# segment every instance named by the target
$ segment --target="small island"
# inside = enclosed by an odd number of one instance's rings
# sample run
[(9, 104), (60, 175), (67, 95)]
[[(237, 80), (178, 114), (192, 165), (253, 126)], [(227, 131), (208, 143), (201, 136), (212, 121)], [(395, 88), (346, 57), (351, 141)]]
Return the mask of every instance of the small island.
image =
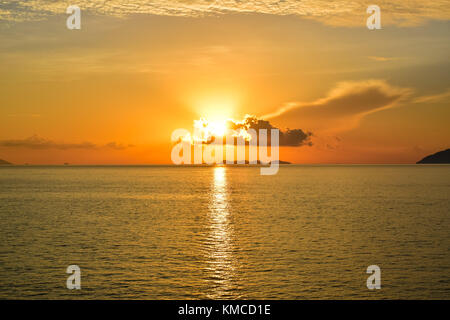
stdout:
[[(273, 161), (274, 164), (291, 164), (291, 162), (279, 160), (275, 160), (277, 161)], [(258, 159), (256, 165), (263, 165), (261, 161), (259, 160)], [(247, 160), (245, 160), (245, 164), (247, 165), (251, 165), (251, 163)], [(238, 165), (237, 161), (233, 161), (235, 162), (232, 164), (226, 164), (229, 165)], [(272, 161), (266, 164), (264, 165), (268, 165), (272, 164), (272, 162)], [(225, 159), (224, 162), (225, 164)]]
[(4, 160), (0, 159), (0, 165), (11, 165), (13, 164)]
[(417, 164), (450, 164), (450, 149), (447, 149), (428, 156), (424, 158), (417, 162)]

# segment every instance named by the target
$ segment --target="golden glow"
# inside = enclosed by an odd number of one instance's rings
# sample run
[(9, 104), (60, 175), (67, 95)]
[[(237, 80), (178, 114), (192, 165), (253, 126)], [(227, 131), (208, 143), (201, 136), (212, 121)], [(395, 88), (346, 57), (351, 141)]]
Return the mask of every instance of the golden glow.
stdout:
[(218, 120), (214, 121), (210, 121), (204, 118), (198, 120), (194, 120), (194, 135), (193, 139), (197, 141), (201, 141), (206, 142), (210, 140), (213, 136), (218, 137), (222, 137), (226, 135), (227, 131), (226, 123), (227, 119)]
[[(366, 33), (310, 24), (309, 19), (298, 19), (251, 16), (243, 14), (210, 19), (162, 17), (158, 19), (130, 19), (121, 24), (122, 33), (112, 29), (94, 28), (88, 37), (82, 37), (75, 54), (71, 42), (58, 42), (68, 36), (65, 28), (55, 29), (50, 39), (46, 31), (52, 28), (53, 19), (41, 21), (42, 26), (27, 34), (25, 25), (32, 22), (13, 24), (0, 32), (6, 48), (15, 48), (1, 53), (0, 71), (7, 81), (0, 88), (0, 141), (23, 142), (21, 146), (0, 142), (0, 158), (16, 164), (163, 164), (172, 164), (170, 136), (175, 129), (182, 128), (191, 131), (189, 141), (193, 140), (192, 120), (203, 117), (212, 124), (205, 130), (222, 136), (224, 119), (242, 119), (245, 114), (255, 115), (282, 129), (299, 129), (314, 132), (313, 145), (299, 148), (280, 147), (280, 156), (283, 160), (300, 163), (412, 163), (447, 146), (450, 135), (448, 128), (449, 100), (445, 86), (426, 80), (445, 76), (445, 68), (411, 68), (410, 61), (423, 65), (439, 65), (448, 48), (441, 43), (447, 43), (448, 33), (439, 22), (420, 26), (428, 36), (400, 27), (397, 33), (382, 33), (380, 41), (388, 43), (405, 42), (402, 46), (388, 46), (379, 52), (379, 41), (367, 41)], [(353, 111), (390, 101), (385, 98), (396, 94), (389, 79), (401, 78), (405, 69), (412, 75), (397, 85), (413, 90), (411, 97), (405, 96), (395, 108), (383, 109), (366, 117), (355, 126)], [(379, 86), (380, 99), (372, 100), (372, 89), (363, 91), (361, 86), (343, 89), (338, 84), (352, 80), (368, 82), (370, 78), (384, 81), (392, 86)], [(27, 144), (27, 139), (35, 134), (70, 148), (43, 148)], [(59, 47), (42, 57), (41, 50), (42, 40), (60, 43)], [(72, 148), (85, 141), (100, 148)], [(156, 25), (159, 33), (149, 41), (147, 30), (152, 30)], [(292, 106), (306, 106), (283, 113), (279, 112)], [(101, 25), (104, 18), (92, 16), (93, 21)], [(317, 55), (325, 41), (328, 51)], [(354, 43), (366, 43), (365, 48), (354, 48)], [(348, 130), (338, 134), (330, 131), (336, 128)], [(25, 44), (15, 49), (17, 40)], [(430, 46), (429, 50), (410, 50)], [(361, 92), (367, 92), (363, 102)], [(433, 112), (423, 112), (432, 106)], [(249, 136), (242, 130), (240, 136)]]
[(226, 121), (224, 120), (220, 120), (222, 121), (218, 121), (210, 122), (209, 125), (209, 131), (210, 129), (214, 136), (224, 136), (226, 132), (227, 128), (226, 127)]
[(232, 240), (233, 234), (231, 225), (229, 219), (229, 215), (228, 190), (226, 176), (226, 167), (214, 167), (210, 205), (210, 233), (207, 240), (207, 246), (209, 266), (208, 271), (210, 274), (210, 278), (215, 279), (214, 284), (211, 288), (211, 292), (208, 293), (208, 298), (213, 299), (227, 298), (234, 284), (235, 272), (235, 263), (233, 255), (233, 249)]
[(212, 123), (221, 123), (225, 120), (232, 117), (236, 111), (237, 103), (237, 99), (231, 94), (220, 93), (216, 93), (209, 96), (206, 96), (194, 99), (193, 103), (198, 114), (206, 118)]

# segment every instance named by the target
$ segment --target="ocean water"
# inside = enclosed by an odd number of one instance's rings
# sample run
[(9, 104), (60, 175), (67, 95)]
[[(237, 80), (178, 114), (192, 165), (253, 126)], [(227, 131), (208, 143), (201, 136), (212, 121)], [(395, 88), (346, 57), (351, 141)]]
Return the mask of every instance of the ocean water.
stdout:
[[(163, 166), (126, 167), (1, 167), (0, 172), (0, 298), (81, 299), (395, 299), (450, 299), (450, 165), (351, 165), (321, 166), (281, 165), (278, 175), (262, 177), (256, 167), (185, 167)], [(67, 290), (66, 285), (66, 267), (74, 264), (81, 268), (81, 290)], [(367, 290), (368, 265), (378, 265), (381, 269), (381, 290)]]

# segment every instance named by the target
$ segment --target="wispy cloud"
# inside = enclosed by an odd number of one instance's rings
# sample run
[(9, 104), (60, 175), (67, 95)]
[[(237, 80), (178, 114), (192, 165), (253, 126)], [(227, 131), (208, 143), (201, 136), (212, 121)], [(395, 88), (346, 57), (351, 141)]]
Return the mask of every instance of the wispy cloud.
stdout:
[(366, 80), (368, 81), (350, 82), (344, 82), (340, 83), (324, 98), (309, 103), (291, 102), (272, 113), (261, 117), (276, 122), (290, 125), (295, 123), (310, 128), (314, 131), (329, 132), (334, 132), (348, 130), (357, 126), (362, 118), (369, 114), (390, 108), (409, 97), (413, 90), (406, 88), (400, 88), (393, 86), (382, 80)]
[(19, 114), (8, 114), (8, 117), (17, 118), (38, 118), (42, 116), (40, 114), (28, 113), (21, 113)]
[(368, 58), (375, 61), (384, 62), (395, 60), (399, 59), (398, 58), (392, 57), (374, 56), (369, 56)]
[(413, 101), (416, 103), (429, 103), (442, 101), (446, 99), (450, 99), (450, 89), (449, 89), (444, 92), (432, 95), (427, 95), (418, 97)]
[[(125, 2), (120, 0), (79, 0), (75, 3), (86, 11), (103, 15), (124, 16), (134, 14), (149, 14), (173, 16), (184, 16), (195, 17), (218, 14), (230, 13), (258, 13), (280, 15), (297, 15), (310, 19), (314, 19), (330, 25), (364, 25), (366, 15), (367, 1), (361, 0), (346, 1), (342, 0), (281, 0), (277, 1), (269, 0), (213, 0), (130, 0)], [(450, 8), (447, 0), (438, 0), (427, 2), (425, 6), (421, 0), (378, 0), (377, 5), (381, 7), (383, 20), (383, 24), (410, 25), (416, 25), (431, 19), (446, 20), (450, 19)], [(43, 19), (51, 15), (64, 14), (68, 5), (73, 5), (74, 1), (30, 0), (25, 1), (5, 0), (0, 3), (0, 20), (18, 21)]]
[(60, 150), (79, 149), (86, 149), (90, 150), (104, 148), (108, 148), (118, 150), (122, 150), (133, 146), (131, 145), (123, 145), (115, 142), (111, 142), (104, 145), (98, 145), (91, 142), (71, 143), (58, 142), (40, 137), (36, 135), (23, 139), (0, 140), (0, 147), (18, 148), (37, 149), (56, 149)]

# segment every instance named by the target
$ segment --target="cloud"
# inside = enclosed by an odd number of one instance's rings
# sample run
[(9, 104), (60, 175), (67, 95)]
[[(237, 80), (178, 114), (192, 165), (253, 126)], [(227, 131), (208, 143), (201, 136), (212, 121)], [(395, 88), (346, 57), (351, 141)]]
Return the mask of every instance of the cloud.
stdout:
[(374, 56), (369, 56), (368, 58), (375, 61), (383, 62), (395, 60), (398, 58), (390, 57)]
[(132, 145), (124, 146), (115, 142), (111, 142), (105, 145), (97, 145), (93, 143), (89, 142), (75, 143), (59, 143), (48, 139), (42, 138), (36, 135), (32, 136), (24, 139), (8, 140), (0, 140), (0, 147), (18, 148), (39, 149), (37, 150), (50, 149), (66, 150), (73, 149), (79, 149), (92, 150), (102, 148), (108, 148), (118, 150), (123, 150)]
[(243, 138), (247, 145), (252, 138), (250, 129), (253, 129), (258, 138), (261, 130), (266, 130), (267, 138), (267, 143), (271, 144), (271, 129), (279, 129), (279, 146), (301, 147), (305, 145), (312, 146), (311, 137), (314, 135), (310, 132), (304, 131), (301, 129), (289, 129), (283, 130), (271, 124), (269, 121), (261, 119), (251, 115), (246, 115), (242, 121), (227, 119), (224, 123), (210, 122), (203, 118), (194, 121), (194, 132), (192, 135), (189, 133), (178, 139), (177, 144), (182, 140), (189, 141), (192, 143), (211, 144), (218, 139), (223, 139), (223, 143), (237, 144), (237, 138)]
[(269, 137), (271, 129), (279, 129), (279, 146), (290, 146), (295, 147), (307, 145), (312, 145), (311, 139), (312, 133), (310, 132), (306, 132), (301, 129), (292, 129), (282, 130), (272, 125), (269, 121), (258, 118), (254, 116), (247, 115), (243, 121), (239, 122), (234, 122), (231, 120), (228, 121), (230, 122), (229, 127), (235, 130), (244, 129), (253, 129), (259, 134), (259, 129), (267, 129), (268, 137)]
[(105, 145), (105, 147), (117, 150), (123, 150), (129, 148), (127, 147), (132, 147), (135, 145), (129, 144), (130, 145), (125, 145), (118, 143), (114, 142), (110, 142)]
[(418, 97), (413, 101), (416, 103), (429, 103), (438, 102), (450, 98), (450, 89), (449, 89), (445, 91), (445, 92), (433, 95), (429, 95)]
[(400, 88), (392, 86), (382, 80), (368, 80), (357, 82), (344, 82), (340, 83), (324, 98), (309, 103), (291, 102), (273, 113), (265, 115), (262, 118), (289, 125), (298, 125), (309, 128), (314, 131), (331, 132), (343, 131), (351, 129), (357, 126), (362, 118), (369, 114), (393, 107), (398, 103), (405, 100), (413, 92), (407, 88)]
[[(281, 0), (277, 1), (271, 0), (181, 0), (130, 0), (125, 2), (121, 0), (77, 0), (76, 4), (84, 11), (96, 14), (118, 16), (125, 16), (135, 14), (152, 14), (157, 15), (197, 17), (230, 13), (257, 13), (279, 15), (296, 15), (311, 19), (317, 20), (330, 25), (359, 26), (365, 26), (365, 21), (368, 16), (366, 10), (368, 3), (364, 0), (354, 0), (350, 1), (340, 0)], [(432, 19), (445, 20), (450, 19), (450, 9), (447, 0), (435, 0), (424, 5), (422, 0), (378, 0), (377, 5), (381, 7), (383, 25), (389, 24), (402, 25), (416, 25)], [(49, 16), (57, 14), (64, 14), (67, 7), (75, 3), (72, 1), (37, 0), (19, 1), (15, 0), (3, 0), (0, 12), (0, 20), (14, 21), (35, 20), (44, 19)]]
[(10, 117), (17, 118), (38, 118), (42, 116), (39, 114), (23, 113), (21, 114), (11, 114), (7, 115)]

